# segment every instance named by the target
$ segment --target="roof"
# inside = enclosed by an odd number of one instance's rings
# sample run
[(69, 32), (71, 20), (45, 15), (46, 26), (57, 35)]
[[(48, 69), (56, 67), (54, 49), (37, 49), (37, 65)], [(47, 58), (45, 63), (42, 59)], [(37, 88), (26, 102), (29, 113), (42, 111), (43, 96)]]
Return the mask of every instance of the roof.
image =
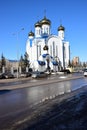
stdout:
[(35, 23), (35, 27), (41, 27), (41, 23), (38, 21), (39, 22)]
[(63, 30), (64, 32), (65, 28), (61, 25), (58, 27), (58, 31)]
[(48, 50), (48, 46), (46, 44), (43, 48), (43, 50)]
[(46, 18), (46, 16), (44, 16), (44, 18), (39, 22), (42, 24), (46, 24), (51, 25), (51, 21), (50, 20)]
[(31, 30), (28, 34), (28, 36), (34, 36), (34, 34)]

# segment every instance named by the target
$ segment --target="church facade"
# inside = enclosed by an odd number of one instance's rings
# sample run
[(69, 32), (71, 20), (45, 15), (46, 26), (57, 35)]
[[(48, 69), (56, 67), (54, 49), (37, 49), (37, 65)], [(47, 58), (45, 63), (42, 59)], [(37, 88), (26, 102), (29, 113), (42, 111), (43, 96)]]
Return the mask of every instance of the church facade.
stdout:
[(45, 17), (41, 20), (35, 23), (34, 28), (35, 26), (35, 33), (31, 31), (29, 32), (28, 37), (26, 44), (26, 51), (28, 55), (28, 59), (30, 63), (30, 67), (35, 71), (47, 71), (45, 70), (49, 69), (53, 71), (58, 71), (62, 68), (65, 69), (69, 65), (70, 55), (70, 46), (68, 41), (65, 41), (64, 36), (65, 29), (61, 24), (58, 28), (58, 34), (56, 35), (51, 34), (51, 21), (44, 16)]

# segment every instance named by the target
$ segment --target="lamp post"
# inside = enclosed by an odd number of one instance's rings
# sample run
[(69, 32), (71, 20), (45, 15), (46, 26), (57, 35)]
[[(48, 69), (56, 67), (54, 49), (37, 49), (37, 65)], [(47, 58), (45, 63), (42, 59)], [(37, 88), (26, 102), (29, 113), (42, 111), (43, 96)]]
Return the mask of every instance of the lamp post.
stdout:
[(19, 74), (18, 70), (19, 66), (19, 49), (18, 45), (19, 39), (19, 33), (25, 29), (23, 27), (21, 30), (15, 33), (12, 34), (15, 35), (16, 35), (17, 39), (17, 78), (19, 78)]

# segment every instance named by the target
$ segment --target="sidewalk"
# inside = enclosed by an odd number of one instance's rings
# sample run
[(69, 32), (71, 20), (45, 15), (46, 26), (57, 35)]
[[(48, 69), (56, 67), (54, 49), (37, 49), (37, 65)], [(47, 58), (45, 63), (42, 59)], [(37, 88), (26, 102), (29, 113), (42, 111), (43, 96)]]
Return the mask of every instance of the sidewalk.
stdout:
[(0, 79), (0, 83), (7, 83), (19, 81), (23, 81), (28, 80), (33, 78), (29, 77), (26, 77), (28, 78), (18, 78), (6, 79)]
[[(8, 79), (0, 80), (0, 90), (10, 90), (24, 88), (30, 87), (34, 87), (39, 85), (43, 85), (55, 83), (59, 82), (66, 81), (74, 79), (83, 78), (83, 76), (76, 76), (72, 77), (64, 78), (64, 76), (61, 76), (61, 78), (52, 79), (48, 78), (50, 79), (46, 79), (42, 80), (42, 78), (38, 80), (37, 78), (35, 82), (33, 78), (32, 80), (32, 77), (26, 78), (20, 78), (16, 79), (18, 78), (12, 79)], [(27, 81), (25, 82), (23, 84), (23, 81)]]

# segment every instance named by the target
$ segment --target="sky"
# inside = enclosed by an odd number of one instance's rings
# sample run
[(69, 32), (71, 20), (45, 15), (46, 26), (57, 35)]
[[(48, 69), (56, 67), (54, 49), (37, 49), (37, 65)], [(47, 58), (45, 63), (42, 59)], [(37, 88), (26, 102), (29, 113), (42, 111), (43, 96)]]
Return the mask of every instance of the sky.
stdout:
[(39, 20), (43, 19), (45, 14), (49, 20), (51, 20), (51, 33), (55, 35), (57, 35), (57, 30), (61, 23), (65, 28), (65, 40), (69, 41), (70, 43), (70, 56), (72, 61), (73, 57), (77, 56), (79, 57), (81, 62), (87, 62), (87, 55), (86, 57), (87, 51), (87, 0), (0, 0), (0, 58), (2, 54), (3, 54), (6, 59), (15, 60), (17, 59), (19, 53), (19, 57), (22, 55), (24, 55), (26, 51), (26, 42), (28, 37), (28, 33), (32, 30), (34, 33), (34, 24)]

